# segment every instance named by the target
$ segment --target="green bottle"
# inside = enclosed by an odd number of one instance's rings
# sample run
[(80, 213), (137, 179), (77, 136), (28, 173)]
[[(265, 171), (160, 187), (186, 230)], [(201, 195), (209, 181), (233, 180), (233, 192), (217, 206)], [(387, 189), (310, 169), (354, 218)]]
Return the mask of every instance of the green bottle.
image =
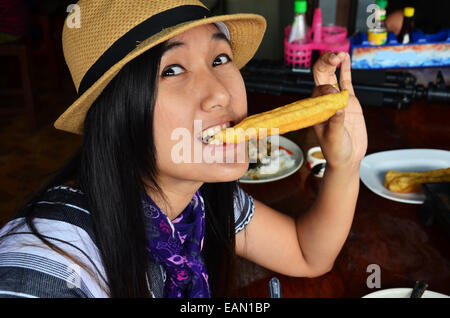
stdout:
[(308, 42), (308, 27), (306, 22), (307, 2), (306, 0), (296, 0), (294, 4), (294, 10), (295, 14), (294, 23), (293, 23), (289, 38), (289, 43), (294, 42), (294, 41), (300, 44)]
[(384, 45), (387, 41), (387, 34), (386, 21), (385, 23), (386, 17), (386, 9), (388, 2), (387, 0), (377, 0), (376, 3), (379, 9), (375, 13), (376, 26), (369, 29), (367, 34), (369, 43), (373, 45)]

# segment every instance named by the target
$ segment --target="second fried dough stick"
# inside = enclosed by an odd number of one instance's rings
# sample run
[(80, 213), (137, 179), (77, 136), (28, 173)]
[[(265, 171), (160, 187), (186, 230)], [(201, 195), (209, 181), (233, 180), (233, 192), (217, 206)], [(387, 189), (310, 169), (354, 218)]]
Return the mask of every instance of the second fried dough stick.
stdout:
[(222, 131), (215, 135), (212, 139), (216, 138), (222, 142), (233, 143), (237, 143), (251, 139), (255, 139), (259, 138), (260, 129), (266, 129), (263, 137), (271, 136), (271, 128), (278, 128), (280, 135), (293, 131), (312, 126), (325, 121), (331, 117), (339, 110), (347, 106), (349, 94), (346, 89), (338, 93), (328, 94), (317, 97), (304, 99), (269, 111), (249, 116), (233, 127)]
[(392, 170), (387, 172), (385, 176), (385, 185), (391, 192), (406, 193), (416, 192), (420, 191), (422, 183), (450, 182), (450, 168), (445, 169), (439, 169), (427, 171), (417, 172), (401, 172)]

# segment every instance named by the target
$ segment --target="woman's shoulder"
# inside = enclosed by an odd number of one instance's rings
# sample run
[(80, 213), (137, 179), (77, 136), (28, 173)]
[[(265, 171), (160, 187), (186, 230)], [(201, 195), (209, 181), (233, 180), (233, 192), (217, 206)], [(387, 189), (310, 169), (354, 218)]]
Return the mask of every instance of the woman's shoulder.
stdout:
[(60, 185), (47, 189), (46, 192), (33, 202), (23, 207), (12, 219), (10, 223), (17, 223), (21, 220), (23, 221), (27, 215), (33, 215), (36, 224), (47, 224), (51, 223), (55, 230), (62, 227), (67, 229), (71, 228), (86, 232), (90, 239), (95, 242), (95, 238), (88, 204), (87, 197), (81, 190), (64, 185)]
[[(103, 280), (104, 272), (96, 243), (86, 196), (82, 191), (65, 185), (61, 185), (47, 190), (38, 200), (26, 206), (9, 221), (0, 231), (0, 297), (6, 296), (67, 297), (88, 297), (105, 295), (101, 286), (98, 282)], [(32, 223), (28, 223), (26, 217), (32, 212), (33, 217)], [(41, 237), (51, 244), (56, 248), (52, 248), (43, 242)], [(40, 234), (41, 238), (35, 235), (34, 228)], [(47, 286), (43, 289), (40, 285)]]
[(253, 197), (246, 192), (239, 186), (237, 186), (237, 190), (234, 196), (234, 206), (235, 228), (235, 233), (237, 234), (246, 227), (252, 218), (254, 213), (254, 201)]

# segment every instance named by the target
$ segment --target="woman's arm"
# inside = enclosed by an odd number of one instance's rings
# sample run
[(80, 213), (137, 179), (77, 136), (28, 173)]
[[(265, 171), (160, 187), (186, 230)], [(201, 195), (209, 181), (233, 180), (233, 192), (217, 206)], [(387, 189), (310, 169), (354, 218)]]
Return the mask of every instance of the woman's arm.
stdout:
[(332, 266), (348, 235), (351, 226), (359, 188), (359, 171), (333, 170), (327, 168), (324, 175), (322, 188), (315, 202), (308, 212), (296, 220), (269, 207), (255, 199), (255, 211), (252, 219), (245, 229), (236, 235), (236, 250), (237, 254), (271, 270), (290, 276), (305, 277), (314, 277), (322, 275), (331, 270)]
[(334, 90), (331, 85), (336, 83), (335, 73), (337, 65), (341, 64), (340, 83), (341, 89), (348, 89), (350, 94), (349, 104), (343, 112), (332, 117), (327, 122), (315, 126), (314, 128), (327, 163), (321, 189), (315, 202), (309, 211), (296, 220), (274, 210), (258, 201), (255, 202), (255, 212), (251, 222), (247, 225), (246, 230), (239, 233), (236, 237), (236, 250), (238, 254), (267, 268), (287, 275), (311, 277), (322, 275), (330, 270), (348, 235), (352, 222), (359, 189), (359, 167), (367, 147), (367, 136), (361, 107), (355, 97), (351, 82), (350, 59), (347, 53), (332, 54), (326, 52), (314, 66), (314, 76), (317, 87), (313, 95), (320, 95)]
[(352, 222), (359, 190), (359, 166), (348, 169), (342, 168), (333, 168), (327, 167), (324, 176), (322, 188), (312, 208), (303, 216), (296, 221), (296, 225), (299, 244), (302, 249), (302, 253), (306, 263), (320, 273), (324, 273), (330, 270), (348, 235)]
[(255, 199), (255, 211), (252, 219), (245, 229), (236, 235), (236, 250), (237, 254), (271, 270), (290, 276), (305, 277), (314, 277), (322, 275), (331, 270), (332, 266), (348, 235), (352, 221), (359, 188), (359, 173), (349, 173), (349, 171), (333, 171), (327, 169), (324, 176), (322, 188), (312, 208), (304, 215), (296, 220), (269, 207)]

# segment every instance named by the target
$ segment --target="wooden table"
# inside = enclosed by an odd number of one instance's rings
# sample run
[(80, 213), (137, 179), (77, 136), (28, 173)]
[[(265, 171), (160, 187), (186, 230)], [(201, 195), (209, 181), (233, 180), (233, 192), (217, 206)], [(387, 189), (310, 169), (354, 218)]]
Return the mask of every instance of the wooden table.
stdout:
[[(269, 297), (268, 282), (274, 275), (280, 279), (283, 297), (360, 297), (380, 289), (407, 287), (412, 288), (417, 280), (424, 280), (429, 283), (429, 290), (450, 295), (450, 235), (435, 224), (427, 227), (418, 215), (420, 205), (395, 202), (376, 195), (361, 183), (355, 216), (350, 233), (339, 255), (331, 272), (316, 278), (293, 278), (271, 272), (244, 260), (240, 260), (241, 284), (237, 297)], [(425, 102), (416, 102), (409, 109), (401, 110), (377, 107), (363, 107), (366, 121), (369, 141), (367, 154), (394, 149), (419, 148), (430, 148), (450, 150), (450, 105), (430, 105)], [(261, 184), (241, 184), (242, 187), (256, 199), (284, 213), (295, 216), (305, 212), (314, 200), (318, 185), (315, 178), (311, 176), (304, 164), (297, 173), (279, 181)], [(248, 93), (249, 114), (263, 111), (275, 106), (281, 106), (300, 97), (292, 95), (276, 96)], [(310, 128), (286, 135), (300, 146), (304, 153), (311, 147), (318, 145), (313, 130)], [(368, 288), (367, 280), (374, 271), (367, 267), (374, 263), (380, 267), (380, 288)]]

